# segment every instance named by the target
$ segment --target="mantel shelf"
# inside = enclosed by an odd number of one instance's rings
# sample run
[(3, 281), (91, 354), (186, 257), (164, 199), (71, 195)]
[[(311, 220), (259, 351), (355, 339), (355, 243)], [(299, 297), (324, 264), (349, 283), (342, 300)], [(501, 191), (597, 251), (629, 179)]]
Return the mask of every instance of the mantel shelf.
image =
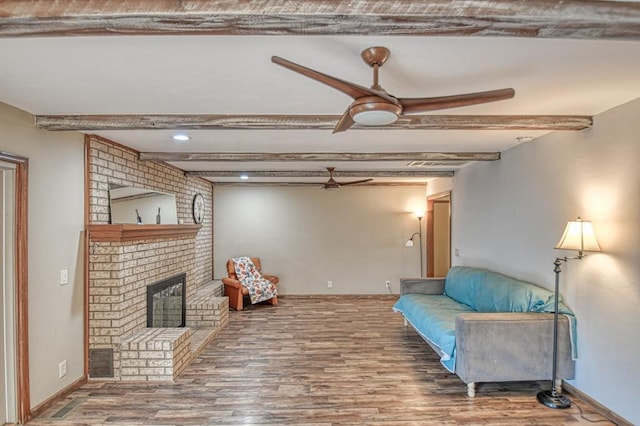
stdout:
[(87, 226), (91, 241), (100, 242), (122, 242), (153, 239), (166, 238), (195, 237), (202, 225), (196, 224), (156, 225), (113, 224), (95, 224)]

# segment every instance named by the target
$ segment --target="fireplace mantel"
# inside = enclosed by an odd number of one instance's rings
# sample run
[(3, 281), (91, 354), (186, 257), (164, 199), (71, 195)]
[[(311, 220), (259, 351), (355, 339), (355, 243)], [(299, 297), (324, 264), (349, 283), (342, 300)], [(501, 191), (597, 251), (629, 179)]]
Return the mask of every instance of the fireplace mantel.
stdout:
[(118, 224), (95, 224), (86, 226), (92, 241), (97, 242), (121, 242), (165, 238), (188, 237), (195, 237), (201, 226), (200, 224), (152, 225)]

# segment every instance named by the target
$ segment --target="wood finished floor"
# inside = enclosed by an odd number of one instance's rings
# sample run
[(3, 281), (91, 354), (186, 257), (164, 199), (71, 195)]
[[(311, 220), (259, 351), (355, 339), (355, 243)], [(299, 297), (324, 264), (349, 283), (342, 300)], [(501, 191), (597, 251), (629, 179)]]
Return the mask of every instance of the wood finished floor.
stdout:
[(282, 297), (278, 306), (260, 305), (243, 312), (230, 312), (230, 324), (215, 338), (175, 383), (94, 382), (87, 384), (33, 420), (29, 425), (204, 425), (208, 424), (243, 425), (534, 425), (592, 424), (580, 416), (578, 404), (590, 420), (606, 420), (574, 396), (574, 405), (566, 410), (551, 410), (539, 404), (534, 395), (549, 383), (501, 383), (479, 384), (476, 398), (467, 398), (465, 384), (441, 366), (436, 355), (412, 329), (404, 327), (402, 317), (391, 310), (395, 297), (374, 297), (312, 298)]

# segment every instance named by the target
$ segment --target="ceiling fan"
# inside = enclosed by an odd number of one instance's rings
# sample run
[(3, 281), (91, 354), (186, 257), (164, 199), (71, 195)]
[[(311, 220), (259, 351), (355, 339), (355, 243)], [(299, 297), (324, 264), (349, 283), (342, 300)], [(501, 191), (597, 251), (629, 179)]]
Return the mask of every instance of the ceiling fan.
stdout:
[(342, 186), (358, 184), (368, 182), (374, 180), (371, 178), (355, 181), (343, 182), (339, 183), (334, 179), (333, 174), (335, 167), (326, 167), (330, 175), (329, 180), (323, 184), (322, 189), (327, 190), (334, 190), (338, 189)]
[(333, 133), (345, 131), (356, 123), (361, 125), (376, 126), (394, 123), (401, 116), (406, 114), (473, 105), (509, 99), (515, 95), (515, 91), (511, 88), (439, 97), (409, 98), (398, 98), (389, 94), (378, 84), (378, 70), (387, 60), (390, 54), (389, 49), (378, 46), (365, 49), (361, 54), (362, 60), (373, 68), (373, 85), (368, 88), (307, 68), (277, 56), (272, 56), (272, 62), (332, 87), (352, 97), (354, 100), (341, 117), (335, 127)]

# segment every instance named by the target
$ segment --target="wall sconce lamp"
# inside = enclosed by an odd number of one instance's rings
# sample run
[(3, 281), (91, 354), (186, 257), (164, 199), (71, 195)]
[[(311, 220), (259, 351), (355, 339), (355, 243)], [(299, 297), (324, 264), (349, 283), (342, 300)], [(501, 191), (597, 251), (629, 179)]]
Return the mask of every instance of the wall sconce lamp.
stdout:
[(420, 255), (420, 263), (421, 277), (425, 276), (424, 275), (423, 249), (422, 236), (422, 228), (421, 221), (424, 216), (425, 212), (423, 211), (416, 211), (415, 214), (418, 220), (418, 232), (413, 233), (411, 237), (407, 241), (405, 244), (406, 247), (413, 247), (414, 243), (413, 239), (416, 235), (419, 237)]
[(558, 324), (559, 275), (561, 271), (560, 266), (562, 262), (566, 262), (570, 259), (581, 259), (585, 256), (584, 251), (591, 251), (596, 252), (600, 251), (600, 247), (594, 233), (592, 225), (590, 221), (584, 221), (579, 217), (574, 221), (569, 221), (560, 240), (555, 248), (565, 250), (574, 250), (578, 251), (577, 256), (571, 257), (557, 257), (554, 262), (555, 284), (555, 299), (553, 340), (553, 360), (551, 390), (542, 391), (537, 394), (537, 400), (542, 404), (550, 408), (561, 409), (569, 408), (571, 404), (570, 399), (558, 390), (556, 375), (557, 371), (557, 346)]

